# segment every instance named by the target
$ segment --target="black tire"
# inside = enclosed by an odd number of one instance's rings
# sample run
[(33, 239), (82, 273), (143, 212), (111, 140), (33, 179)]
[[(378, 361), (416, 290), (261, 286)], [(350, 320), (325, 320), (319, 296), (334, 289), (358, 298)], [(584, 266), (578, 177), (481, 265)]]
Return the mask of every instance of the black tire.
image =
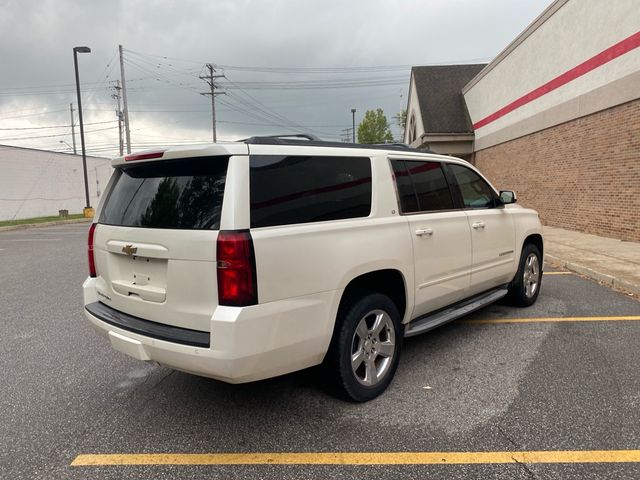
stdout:
[(522, 307), (527, 307), (531, 305), (536, 301), (540, 291), (542, 278), (542, 258), (539, 250), (534, 244), (526, 243), (522, 250), (518, 271), (511, 285), (507, 299), (511, 305)]
[[(404, 331), (399, 312), (394, 302), (381, 293), (372, 293), (350, 301), (339, 313), (334, 337), (326, 357), (325, 368), (328, 379), (336, 394), (345, 399), (357, 402), (364, 402), (379, 396), (390, 384), (397, 368), (400, 356)], [(353, 362), (358, 368), (352, 367), (352, 355), (362, 355)], [(376, 335), (374, 327), (377, 320), (380, 328)]]

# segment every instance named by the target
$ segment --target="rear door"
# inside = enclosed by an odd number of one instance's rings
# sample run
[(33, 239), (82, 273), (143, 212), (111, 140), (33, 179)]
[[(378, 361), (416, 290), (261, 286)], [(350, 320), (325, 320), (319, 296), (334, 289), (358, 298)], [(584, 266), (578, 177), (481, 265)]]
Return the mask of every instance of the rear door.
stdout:
[(395, 177), (401, 211), (408, 219), (410, 233), (413, 243), (415, 282), (415, 308), (413, 317), (417, 317), (465, 298), (470, 280), (471, 256), (471, 236), (466, 215), (463, 210), (455, 208), (452, 195), (441, 162), (404, 159), (391, 159)]
[[(372, 163), (370, 157), (346, 155), (346, 149), (333, 149), (330, 154), (324, 149), (313, 147), (290, 149), (291, 155), (279, 154), (254, 153), (270, 149), (252, 147), (250, 162), (250, 221), (256, 256), (260, 299), (267, 302), (336, 290), (353, 269), (379, 258), (376, 248), (383, 234), (377, 221), (368, 218), (372, 210)], [(374, 241), (370, 240), (373, 235), (378, 235)]]
[(113, 309), (148, 320), (195, 330), (208, 331), (210, 319), (217, 304), (216, 257), (216, 241), (220, 224), (223, 198), (230, 156), (223, 156), (134, 163), (118, 167), (107, 198), (101, 209), (94, 237), (94, 251), (97, 273), (96, 287), (99, 300)]

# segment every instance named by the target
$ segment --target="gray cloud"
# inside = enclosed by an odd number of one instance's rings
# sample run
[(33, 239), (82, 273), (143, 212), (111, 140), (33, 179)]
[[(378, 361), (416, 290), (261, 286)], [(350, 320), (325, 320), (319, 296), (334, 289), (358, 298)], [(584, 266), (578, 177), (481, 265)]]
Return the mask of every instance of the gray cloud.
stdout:
[[(0, 58), (2, 62), (0, 93), (0, 143), (51, 149), (67, 148), (59, 140), (71, 142), (68, 128), (48, 129), (34, 128), (69, 124), (68, 102), (75, 103), (72, 46), (89, 45), (93, 53), (79, 55), (88, 150), (111, 155), (117, 148), (117, 131), (115, 121), (112, 82), (120, 78), (116, 54), (118, 44), (124, 44), (131, 116), (132, 142), (136, 148), (157, 144), (210, 139), (210, 99), (197, 94), (207, 86), (197, 78), (205, 62), (234, 66), (318, 68), (424, 64), (487, 60), (496, 55), (548, 5), (551, 0), (487, 0), (371, 1), (299, 0), (138, 1), (0, 0)], [(405, 105), (410, 71), (408, 67), (389, 71), (256, 72), (225, 69), (229, 94), (218, 98), (219, 138), (232, 139), (249, 135), (298, 130), (298, 124), (327, 138), (336, 139), (351, 124), (350, 108), (357, 108), (359, 117), (368, 109), (383, 107), (389, 119)], [(332, 88), (296, 89), (291, 88), (237, 90), (243, 81), (260, 83), (314, 81), (325, 87), (335, 80), (354, 80), (359, 88)], [(382, 86), (366, 86), (365, 82), (377, 78), (387, 79)], [(30, 128), (34, 130), (4, 130), (12, 128)]]

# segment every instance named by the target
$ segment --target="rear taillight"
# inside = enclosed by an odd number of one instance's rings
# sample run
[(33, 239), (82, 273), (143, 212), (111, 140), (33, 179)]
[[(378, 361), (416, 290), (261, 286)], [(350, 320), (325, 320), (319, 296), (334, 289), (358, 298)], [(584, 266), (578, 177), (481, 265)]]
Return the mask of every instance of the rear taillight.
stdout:
[(252, 239), (249, 231), (220, 231), (217, 240), (217, 280), (219, 305), (234, 306), (245, 306), (257, 304), (256, 265)]
[(89, 230), (88, 235), (88, 255), (89, 273), (90, 277), (96, 277), (97, 275), (95, 266), (94, 253), (94, 236), (97, 223), (92, 223)]

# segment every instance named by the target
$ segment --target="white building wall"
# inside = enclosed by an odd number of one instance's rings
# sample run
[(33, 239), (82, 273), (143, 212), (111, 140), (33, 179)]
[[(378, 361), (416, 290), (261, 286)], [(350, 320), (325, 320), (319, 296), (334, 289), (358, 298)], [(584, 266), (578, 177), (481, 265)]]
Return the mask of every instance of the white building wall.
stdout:
[[(419, 102), (414, 78), (412, 72), (410, 84), (410, 90), (408, 98), (407, 113), (407, 122), (405, 130), (405, 134), (403, 142), (409, 144), (414, 147), (419, 146), (421, 142), (420, 137), (425, 133), (424, 130)], [(409, 135), (412, 119), (414, 118), (416, 129), (416, 138), (411, 142), (409, 142)]]
[[(463, 90), (472, 123), (476, 123), (539, 87), (616, 44), (640, 32), (640, 2), (636, 0), (558, 0)], [(640, 97), (640, 47), (626, 53), (563, 85), (487, 124), (475, 128), (476, 151)]]
[[(85, 203), (82, 156), (47, 151), (6, 146), (0, 146), (0, 221), (44, 216), (57, 215), (59, 210), (67, 209), (70, 214), (81, 213)], [(98, 201), (113, 171), (109, 159), (97, 157), (87, 157), (88, 186), (91, 206), (97, 207)]]

